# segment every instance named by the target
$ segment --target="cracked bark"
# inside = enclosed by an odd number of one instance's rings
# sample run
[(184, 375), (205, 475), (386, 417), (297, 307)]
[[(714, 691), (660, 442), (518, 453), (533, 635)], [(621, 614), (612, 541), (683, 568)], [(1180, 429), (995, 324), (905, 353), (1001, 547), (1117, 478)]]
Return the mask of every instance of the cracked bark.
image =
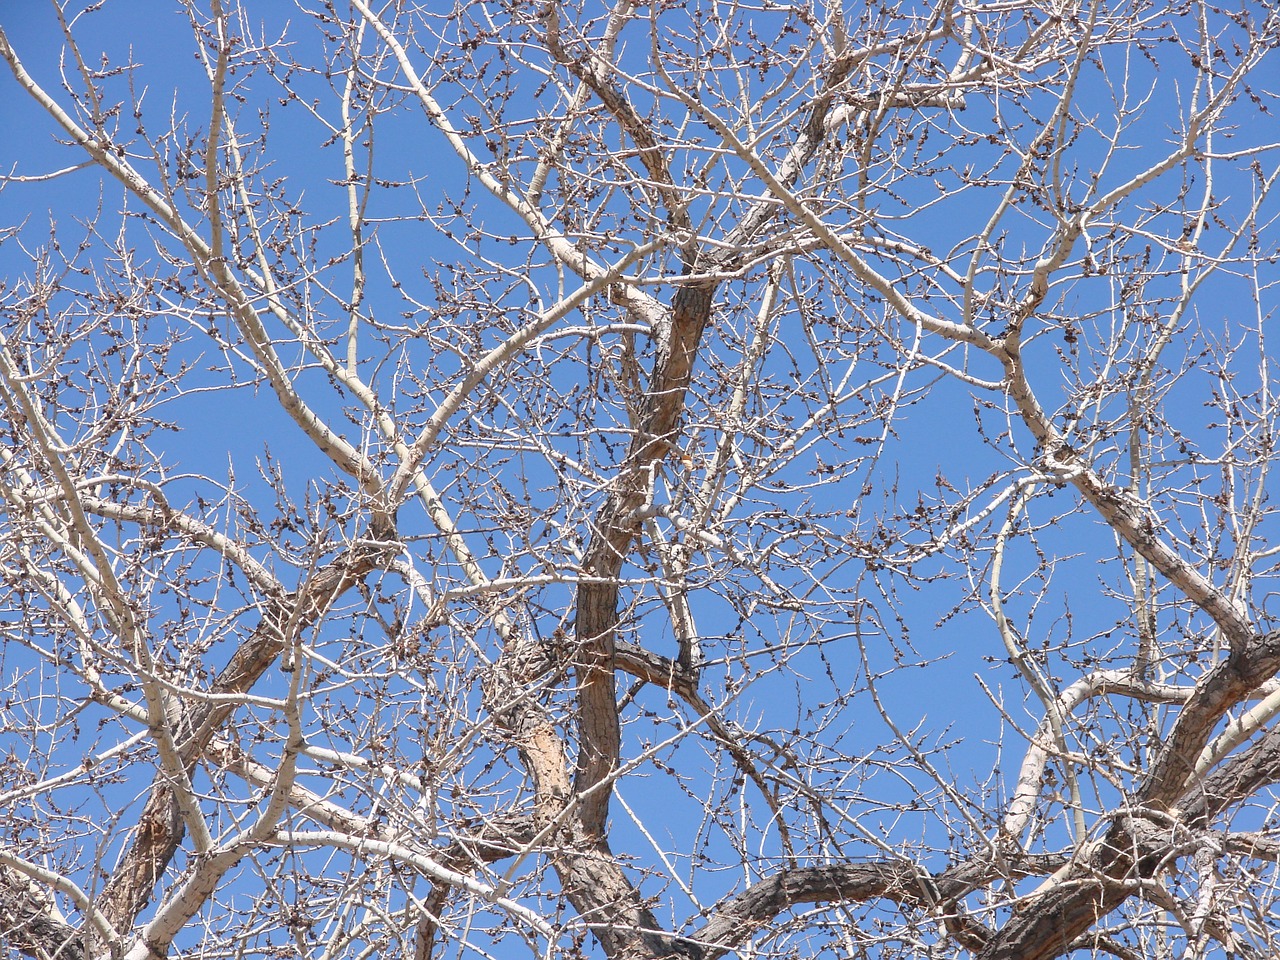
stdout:
[(82, 932), (56, 916), (40, 894), (44, 891), (13, 870), (0, 867), (0, 939), (22, 954), (45, 960), (83, 960), (87, 955)]
[(1177, 814), (1174, 821), (1192, 817), (1205, 822), (1228, 803), (1243, 798), (1280, 775), (1280, 736), (1273, 730), (1254, 748), (1237, 757), (1188, 793), (1187, 778), (1221, 716), (1280, 668), (1280, 632), (1257, 637), (1246, 649), (1234, 650), (1199, 686), (1180, 714), (1149, 776), (1128, 806), (1135, 815), (1118, 817), (1089, 861), (1073, 870), (1064, 881), (1029, 901), (978, 955), (978, 960), (1050, 960), (1070, 950), (1087, 930), (1137, 892), (1139, 882), (1154, 877), (1168, 850), (1152, 846), (1150, 839), (1135, 835), (1133, 823), (1151, 817), (1158, 823), (1167, 821), (1169, 811)]
[(705, 924), (685, 942), (698, 960), (714, 960), (742, 944), (784, 912), (798, 905), (819, 903), (852, 904), (885, 898), (902, 906), (926, 911), (941, 919), (957, 942), (973, 952), (983, 947), (992, 931), (965, 914), (959, 902), (968, 894), (998, 878), (1010, 880), (1051, 872), (1064, 864), (1064, 856), (1009, 854), (998, 857), (980, 856), (934, 875), (905, 860), (856, 863), (838, 863), (781, 871), (722, 901)]
[(608, 814), (609, 792), (607, 780), (618, 762), (620, 732), (614, 676), (618, 619), (619, 575), (642, 521), (636, 514), (647, 500), (655, 471), (677, 439), (684, 402), (702, 335), (710, 320), (715, 281), (681, 287), (674, 298), (669, 338), (658, 353), (637, 427), (619, 475), (599, 513), (583, 562), (583, 579), (578, 590), (575, 621), (577, 641), (573, 664), (578, 690), (579, 753), (573, 791), (580, 800), (580, 820), (589, 835), (603, 837)]

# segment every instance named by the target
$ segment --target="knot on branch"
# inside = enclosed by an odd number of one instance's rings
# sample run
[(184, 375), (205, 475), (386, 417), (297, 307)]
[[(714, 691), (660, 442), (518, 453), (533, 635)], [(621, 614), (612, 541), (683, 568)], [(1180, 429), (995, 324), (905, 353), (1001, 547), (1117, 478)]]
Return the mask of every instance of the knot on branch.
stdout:
[(1036, 471), (1053, 484), (1060, 487), (1072, 482), (1085, 471), (1085, 466), (1076, 451), (1063, 441), (1051, 447), (1033, 464)]

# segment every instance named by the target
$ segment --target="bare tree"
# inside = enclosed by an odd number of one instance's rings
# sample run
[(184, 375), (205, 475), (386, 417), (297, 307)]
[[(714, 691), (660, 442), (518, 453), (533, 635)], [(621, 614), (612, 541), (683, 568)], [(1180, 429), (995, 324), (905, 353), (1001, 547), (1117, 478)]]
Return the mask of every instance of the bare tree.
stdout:
[(1275, 479), (1278, 385), (1267, 335), (1277, 305), (1280, 13), (1264, 2), (894, 4), (458, 2), (55, 3), (0, 13), (9, 130), (3, 167), (0, 512), (1, 737), (0, 944), (27, 957), (687, 957), (1267, 958), (1280, 954), (1280, 704)]

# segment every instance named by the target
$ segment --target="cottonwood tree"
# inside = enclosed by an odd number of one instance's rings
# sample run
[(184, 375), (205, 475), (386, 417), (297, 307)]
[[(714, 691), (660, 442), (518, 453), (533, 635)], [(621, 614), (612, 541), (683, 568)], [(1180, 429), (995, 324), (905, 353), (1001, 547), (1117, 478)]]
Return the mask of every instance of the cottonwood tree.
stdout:
[(1266, 3), (954, 2), (830, 6), (724, 2), (243, 3), (10, 5), (0, 17), (6, 120), (0, 404), (3, 745), (0, 943), (36, 958), (492, 956), (977, 958), (1277, 956), (1280, 759), (1274, 479), (1278, 386), (1267, 336), (1277, 303), (1278, 13)]

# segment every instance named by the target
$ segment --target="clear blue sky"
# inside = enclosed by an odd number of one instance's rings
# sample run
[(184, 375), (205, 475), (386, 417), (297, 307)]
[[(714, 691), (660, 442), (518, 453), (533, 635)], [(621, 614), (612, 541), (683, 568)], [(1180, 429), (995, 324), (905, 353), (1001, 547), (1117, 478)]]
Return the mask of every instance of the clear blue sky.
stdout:
[[(875, 561), (875, 549), (902, 559), (950, 514), (977, 516), (1042, 455), (1001, 396), (924, 365), (846, 399), (838, 431), (825, 418), (798, 431), (852, 366), (851, 384), (870, 381), (898, 363), (913, 334), (830, 257), (796, 258), (750, 412), (760, 427), (743, 447), (756, 454), (794, 442), (801, 453), (749, 492), (718, 531), (741, 556), (763, 556), (781, 595), (806, 601), (803, 613), (779, 607), (756, 576), (718, 549), (699, 554), (692, 608), (712, 660), (704, 676), (730, 721), (784, 749), (757, 751), (785, 777), (800, 763), (834, 831), (802, 851), (807, 858), (880, 856), (881, 848), (922, 848), (934, 868), (979, 841), (963, 818), (999, 814), (1043, 707), (1009, 661), (986, 608), (991, 536), (1008, 514), (1003, 505), (972, 527), (973, 540), (898, 566)], [(490, 347), (534, 308), (557, 298), (559, 278), (520, 220), (481, 189), (409, 97), (385, 91), (373, 165), (374, 178), (411, 185), (372, 192), (366, 314), (398, 328), (362, 341), (361, 373), (398, 404), (391, 411), (411, 433), (468, 354)], [(625, 403), (601, 381), (608, 365), (588, 339), (546, 338), (456, 421), (426, 470), (449, 503), (472, 502), (455, 517), (489, 578), (568, 569), (572, 550), (559, 531), (587, 528), (603, 488), (540, 455), (537, 440), (608, 478), (624, 450)], [(1125, 391), (1117, 389), (1091, 409), (1090, 382), (1118, 383), (1179, 296), (1177, 270), (1128, 290), (1145, 257), (1175, 263), (1174, 241), (1203, 195), (1203, 168), (1192, 164), (1182, 183), (1176, 170), (1101, 219), (1093, 243), (1118, 252), (1105, 276), (1072, 265), (1035, 322), (1025, 356), (1042, 404), (1057, 415), (1078, 410), (1094, 464), (1118, 485), (1128, 481)], [(1150, 497), (1168, 537), (1192, 555), (1231, 551), (1233, 533), (1213, 495), (1244, 496), (1251, 475), (1273, 493), (1276, 481), (1239, 471), (1235, 490), (1220, 463), (1242, 432), (1221, 430), (1223, 381), (1245, 399), (1244, 433), (1271, 417), (1255, 381), (1272, 353), (1259, 329), (1275, 309), (1275, 267), (1262, 265), (1260, 287), (1235, 264), (1203, 283), (1163, 356), (1159, 410), (1170, 425), (1151, 452), (1159, 484)], [(233, 484), (248, 507), (283, 516), (273, 485), (304, 510), (318, 510), (333, 468), (308, 445), (246, 363), (174, 312), (160, 311), (147, 337), (175, 336), (173, 357), (194, 365), (185, 387), (158, 409), (181, 429), (156, 431), (146, 447), (167, 470), (170, 501), (200, 513)], [(1134, 655), (1129, 550), (1069, 488), (1037, 498), (1004, 563), (1009, 615), (1056, 691), (1096, 665), (1122, 666)], [(960, 271), (1016, 166), (1005, 144), (1028, 145), (1053, 98), (1010, 91), (971, 94), (964, 113), (934, 110), (895, 131), (906, 141), (872, 211), (883, 238), (921, 244)], [(316, 267), (297, 287), (299, 305), (326, 336), (342, 336), (341, 297), (350, 288), (349, 237), (341, 149), (304, 106), (314, 96), (333, 121), (332, 77), (294, 73), (295, 104), (262, 67), (237, 77), (239, 132), (250, 141), (269, 114), (265, 146), (244, 151), (283, 204), (296, 204), (302, 241), (282, 254)], [(85, 263), (109, 260), (105, 246), (122, 228), (146, 272), (164, 273), (173, 242), (137, 215), (142, 207), (84, 160), (6, 75), (0, 78), (0, 171), (16, 178), (0, 194), (0, 228), (23, 227), (0, 245), (0, 276), (15, 283), (55, 223), (65, 250), (100, 207)], [(695, 878), (684, 857), (735, 860), (731, 835), (712, 828), (741, 802), (745, 842), (764, 873), (783, 849), (754, 786), (735, 786), (701, 739), (676, 735), (691, 716), (651, 686), (636, 695), (622, 757), (667, 741), (617, 791), (670, 851), (681, 879)], [(1063, 175), (1077, 199), (1121, 185), (1167, 152), (1195, 78), (1183, 51), (1166, 41), (1146, 57), (1118, 47), (1082, 71)], [(145, 139), (129, 135), (133, 102), (152, 137), (171, 122), (200, 141), (208, 127), (207, 80), (192, 53), (190, 25), (172, 3), (111, 2), (73, 27), (85, 57), (133, 67), (105, 79), (131, 163), (153, 171)], [(706, 359), (739, 356), (766, 278), (760, 269), (725, 285), (685, 422), (688, 449), (705, 461), (718, 438), (727, 369)], [(49, 8), (6, 8), (0, 21), (27, 69), (66, 106), (60, 36)], [(419, 683), (386, 678), (387, 715), (324, 731), (334, 749), (363, 750), (360, 734), (379, 725), (410, 756), (426, 735)], [(617, 802), (614, 846), (660, 876), (641, 885), (675, 929), (698, 910)], [(597, 195), (565, 198), (566, 219), (607, 232), (620, 247), (643, 239), (621, 186), (600, 180)], [(624, 638), (672, 657), (677, 644), (638, 552)], [(410, 555), (439, 590), (462, 586), (462, 577), (418, 503), (399, 511)], [(517, 779), (484, 745), (455, 773), (482, 815), (510, 801)], [(1009, 260), (1031, 265), (1053, 233), (1048, 216), (1028, 203), (1010, 212), (992, 238)], [(298, 375), (305, 397), (357, 445), (369, 437), (369, 418), (320, 370)], [(1217, 250), (1258, 186), (1246, 159), (1213, 166), (1223, 221), (1206, 232), (1202, 249)], [(289, 55), (308, 64), (325, 45), (292, 3), (253, 4), (254, 31), (294, 39)], [(558, 582), (508, 597), (545, 638), (569, 619), (573, 584)], [(369, 620), (353, 612), (315, 639), (318, 653), (380, 663)], [(1205, 618), (1164, 593), (1156, 615), (1173, 657), (1204, 643)], [(483, 606), (460, 604), (459, 629), (443, 642), (463, 663), (498, 652)], [(94, 818), (137, 809), (153, 771), (145, 763), (108, 792), (74, 797)], [(973, 290), (992, 299), (980, 322), (997, 328), (1029, 280), (1026, 274), (979, 271)], [(1235, 151), (1276, 139), (1277, 125), (1243, 97), (1218, 148)], [(509, 116), (533, 116), (556, 103), (528, 71), (506, 79), (495, 65), (489, 97), (511, 84)], [(711, 240), (721, 239), (748, 201), (702, 195), (694, 206)], [(247, 608), (228, 616), (233, 629), (195, 628), (216, 670), (253, 620)], [(894, 280), (949, 321), (944, 277), (923, 267)], [(1087, 723), (1076, 746), (1085, 753), (1143, 723), (1125, 711)], [(50, 686), (30, 653), (5, 644), (3, 682)], [(742, 872), (697, 869), (694, 894), (701, 906), (742, 885)], [(484, 274), (487, 303), (439, 317), (473, 269)], [(654, 499), (690, 510), (691, 480), (671, 465)], [(944, 360), (975, 379), (999, 379), (996, 362), (955, 348)], [(946, 797), (898, 737), (906, 732), (957, 787)], [(449, 114), (464, 131), (484, 98), (455, 86)], [(553, 330), (619, 319), (603, 297)], [(1085, 786), (1089, 822), (1119, 794), (1101, 777)], [(192, 570), (211, 578), (196, 594), (218, 607), (219, 564), (201, 555)], [(48, 746), (52, 767), (77, 764), (87, 748), (74, 738)], [(1261, 257), (1275, 257), (1274, 199), (1262, 207)], [(1105, 359), (1131, 304), (1153, 309)], [(1247, 599), (1266, 609), (1274, 574), (1265, 561)], [(107, 828), (85, 840), (111, 861), (124, 835)], [(335, 679), (316, 716), (340, 717), (346, 692)], [(648, 40), (636, 31), (622, 61), (643, 68)], [(866, 324), (881, 323), (904, 340), (872, 347)], [(810, 815), (801, 790), (783, 799), (796, 825)], [(479, 685), (459, 680), (454, 696), (479, 711)], [(897, 731), (880, 716), (867, 687), (867, 664)], [(1120, 76), (1128, 80), (1125, 124), (1114, 121)], [(254, 554), (283, 572), (287, 559), (264, 543)], [(898, 408), (887, 426), (874, 405), (897, 392)], [(672, 162), (692, 169), (710, 150), (690, 148)], [(258, 880), (248, 871), (228, 889), (252, 897)], [(1064, 844), (1065, 815), (1037, 843)], [(259, 690), (276, 694), (289, 678), (271, 673)], [(943, 344), (926, 335), (919, 350), (941, 358)], [(1225, 370), (1213, 365), (1231, 344), (1241, 345)], [(868, 259), (886, 272), (899, 270), (884, 252)], [(414, 49), (418, 70), (433, 69), (431, 53)], [(487, 236), (466, 236), (458, 209)], [(294, 343), (280, 350), (289, 363), (304, 359)], [(352, 624), (370, 627), (370, 637), (352, 641)], [(205, 392), (234, 375), (237, 389)], [(779, 653), (781, 639), (813, 641)], [(503, 514), (532, 517), (500, 529)], [(672, 262), (643, 265), (672, 277)], [(726, 159), (714, 177), (742, 171)], [(422, 615), (400, 596), (400, 614)], [(666, 302), (670, 282), (650, 288)], [(898, 539), (876, 543), (877, 527)], [(86, 727), (106, 713), (90, 707)]]

